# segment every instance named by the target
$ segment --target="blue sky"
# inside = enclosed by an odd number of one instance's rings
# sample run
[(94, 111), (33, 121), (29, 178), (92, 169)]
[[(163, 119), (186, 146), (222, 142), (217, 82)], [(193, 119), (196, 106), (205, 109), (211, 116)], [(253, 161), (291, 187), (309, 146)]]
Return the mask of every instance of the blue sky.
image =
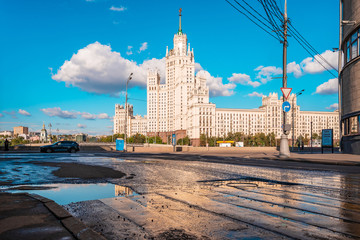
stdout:
[[(261, 104), (261, 95), (276, 91), (280, 96), (281, 79), (270, 79), (275, 76), (281, 76), (282, 58), (282, 45), (235, 10), (225, 1), (179, 1), (73, 0), (40, 0), (36, 1), (20, 0), (0, 0), (0, 16), (2, 36), (0, 40), (1, 51), (0, 70), (0, 130), (11, 130), (15, 126), (21, 125), (30, 127), (30, 131), (39, 131), (43, 123), (53, 125), (53, 129), (59, 129), (59, 133), (75, 133), (82, 132), (94, 135), (110, 134), (113, 126), (114, 105), (125, 101), (123, 92), (126, 78), (131, 71), (135, 73), (129, 89), (130, 103), (134, 105), (134, 113), (143, 115), (146, 113), (146, 94), (146, 72), (149, 67), (163, 68), (166, 46), (172, 47), (173, 36), (178, 31), (178, 9), (182, 7), (182, 28), (195, 52), (195, 60), (207, 75), (211, 94), (211, 102), (222, 108), (258, 108)], [(304, 94), (297, 99), (302, 110), (319, 111), (333, 111), (337, 102), (336, 83), (333, 76), (311, 59), (307, 59), (310, 55), (290, 36), (288, 52), (288, 62), (293, 64), (289, 66), (288, 87), (292, 87), (295, 92), (305, 88)], [(288, 0), (288, 15), (293, 25), (328, 61), (337, 66), (337, 53), (332, 52), (332, 48), (338, 47), (338, 1)], [(263, 11), (256, 1), (248, 1), (257, 11)], [(284, 0), (276, 0), (282, 10)]]

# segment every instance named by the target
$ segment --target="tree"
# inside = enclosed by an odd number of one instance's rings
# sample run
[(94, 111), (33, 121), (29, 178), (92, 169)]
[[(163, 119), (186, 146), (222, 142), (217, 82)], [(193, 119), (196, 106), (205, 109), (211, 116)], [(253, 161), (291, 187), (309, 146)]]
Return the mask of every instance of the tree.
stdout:
[(186, 137), (177, 140), (177, 145), (190, 145), (190, 140), (188, 136), (184, 136)]
[(205, 134), (201, 134), (200, 137), (200, 146), (206, 146), (206, 144), (207, 138)]
[(145, 139), (146, 140), (144, 135), (138, 133), (132, 136), (133, 142), (134, 143), (145, 143)]
[(155, 143), (158, 144), (163, 144), (162, 139), (158, 136), (154, 137), (150, 137), (148, 138), (148, 142), (151, 144)]

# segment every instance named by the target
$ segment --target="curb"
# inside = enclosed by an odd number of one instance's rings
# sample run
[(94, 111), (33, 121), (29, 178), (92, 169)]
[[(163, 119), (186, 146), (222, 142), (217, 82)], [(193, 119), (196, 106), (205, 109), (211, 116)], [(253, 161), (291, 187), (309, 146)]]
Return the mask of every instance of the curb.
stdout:
[(81, 240), (105, 240), (105, 238), (101, 235), (89, 228), (73, 216), (61, 206), (52, 200), (36, 194), (26, 194), (33, 198), (40, 201), (61, 223), (76, 239)]

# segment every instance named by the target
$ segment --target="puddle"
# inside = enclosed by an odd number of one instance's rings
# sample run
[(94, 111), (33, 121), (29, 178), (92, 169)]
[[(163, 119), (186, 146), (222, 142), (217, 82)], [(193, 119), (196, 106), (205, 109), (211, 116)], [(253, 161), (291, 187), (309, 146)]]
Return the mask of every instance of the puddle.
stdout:
[[(139, 195), (131, 189), (123, 186), (107, 183), (103, 184), (54, 184), (34, 185), (30, 185), (18, 186), (16, 191), (10, 188), (1, 190), (14, 193), (26, 192), (32, 194), (37, 194), (52, 200), (61, 205), (65, 205), (72, 202), (76, 202), (109, 198), (117, 197), (134, 196)], [(19, 190), (19, 188), (24, 189), (24, 190)], [(32, 190), (25, 190), (30, 188)]]

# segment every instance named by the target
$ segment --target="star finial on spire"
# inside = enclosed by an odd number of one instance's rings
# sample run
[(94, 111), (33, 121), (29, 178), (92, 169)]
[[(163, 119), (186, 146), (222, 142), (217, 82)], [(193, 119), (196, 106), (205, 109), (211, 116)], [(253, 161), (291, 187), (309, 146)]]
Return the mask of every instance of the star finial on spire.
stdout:
[(181, 24), (181, 18), (182, 14), (181, 16), (182, 8), (180, 8), (179, 11), (179, 28), (178, 32), (179, 34), (182, 33)]

